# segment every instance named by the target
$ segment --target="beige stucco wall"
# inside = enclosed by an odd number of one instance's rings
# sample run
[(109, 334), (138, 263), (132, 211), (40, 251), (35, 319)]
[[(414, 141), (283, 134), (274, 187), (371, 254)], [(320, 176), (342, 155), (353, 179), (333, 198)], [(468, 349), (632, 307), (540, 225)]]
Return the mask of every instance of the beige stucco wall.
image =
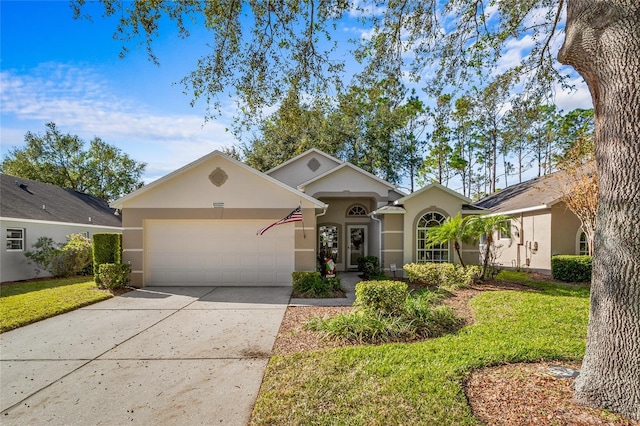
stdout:
[(552, 240), (552, 248), (551, 255), (562, 254), (578, 254), (578, 248), (579, 232), (581, 229), (581, 224), (578, 218), (566, 207), (564, 203), (558, 203), (552, 207), (552, 232), (551, 236)]
[[(418, 220), (426, 213), (432, 211), (438, 212), (446, 217), (455, 216), (461, 209), (463, 203), (462, 199), (440, 188), (434, 186), (416, 194), (405, 201), (403, 205), (406, 211), (404, 215), (404, 224), (405, 235), (403, 247), (404, 252), (403, 259), (403, 264), (415, 262), (416, 254), (416, 228)], [(449, 255), (449, 261), (458, 261), (450, 244)]]
[(321, 197), (319, 194), (342, 192), (344, 197), (348, 197), (350, 192), (356, 195), (364, 193), (376, 194), (378, 198), (387, 199), (390, 187), (348, 166), (345, 166), (336, 170), (319, 180), (306, 185), (303, 189), (306, 194), (316, 198)]
[(529, 212), (512, 216), (512, 234), (511, 239), (496, 239), (496, 264), (506, 267), (519, 267), (545, 271), (550, 271), (552, 219), (551, 208), (539, 211)]
[[(133, 198), (123, 201), (122, 207), (174, 209), (186, 208), (197, 209), (209, 209), (211, 215), (218, 212), (212, 208), (214, 202), (224, 203), (225, 209), (281, 208), (288, 207), (290, 211), (301, 203), (303, 207), (314, 207), (313, 202), (301, 197), (280, 184), (261, 177), (254, 172), (238, 165), (221, 156), (214, 156), (204, 161), (196, 164), (172, 177), (168, 176), (156, 184), (152, 183), (141, 191)], [(219, 186), (213, 185), (208, 176), (219, 167), (228, 176), (225, 182)]]
[(398, 271), (395, 275), (402, 276), (403, 256), (404, 252), (403, 248), (404, 244), (404, 215), (400, 214), (386, 214), (384, 217), (382, 236), (383, 240), (382, 245), (382, 254), (381, 265), (384, 270), (392, 276), (393, 274), (389, 269), (391, 264), (395, 264)]
[[(295, 188), (300, 184), (308, 181), (322, 174), (339, 165), (340, 163), (325, 156), (311, 152), (282, 167), (275, 170), (269, 173), (270, 176), (290, 186)], [(309, 162), (315, 159), (319, 164), (318, 168), (314, 171), (309, 166)]]

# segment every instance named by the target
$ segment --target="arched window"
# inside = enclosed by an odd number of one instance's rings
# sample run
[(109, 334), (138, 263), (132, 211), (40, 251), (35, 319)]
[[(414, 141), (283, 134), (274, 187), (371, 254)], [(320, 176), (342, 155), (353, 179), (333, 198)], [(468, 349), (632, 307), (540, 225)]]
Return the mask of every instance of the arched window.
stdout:
[(357, 216), (366, 216), (367, 214), (367, 210), (361, 205), (354, 205), (349, 208), (347, 212), (347, 216), (352, 216), (350, 217)]
[(427, 247), (426, 241), (429, 229), (440, 225), (445, 221), (445, 217), (441, 214), (437, 212), (427, 212), (418, 220), (416, 230), (416, 262), (435, 262), (440, 263), (449, 261), (449, 243), (439, 244), (433, 246)]
[(589, 247), (587, 237), (585, 232), (580, 229), (577, 243), (577, 254), (582, 255), (589, 255)]

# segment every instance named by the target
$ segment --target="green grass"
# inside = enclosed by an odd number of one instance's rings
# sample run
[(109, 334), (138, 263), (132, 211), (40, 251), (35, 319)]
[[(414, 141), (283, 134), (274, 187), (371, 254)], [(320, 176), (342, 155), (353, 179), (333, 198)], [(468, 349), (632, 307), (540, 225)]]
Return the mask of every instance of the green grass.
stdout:
[(252, 424), (304, 425), (370, 425), (423, 424), (462, 425), (479, 424), (472, 414), (464, 393), (463, 382), (474, 369), (506, 363), (548, 360), (579, 360), (584, 356), (589, 300), (588, 288), (536, 282), (536, 291), (499, 291), (482, 293), (470, 301), (476, 317), (476, 324), (461, 329), (458, 333), (416, 343), (353, 347), (296, 354), (271, 358), (252, 418)]
[(76, 278), (55, 279), (21, 283), (0, 287), (0, 333), (63, 313), (112, 297), (110, 293), (98, 291), (96, 286), (91, 277), (74, 277)]

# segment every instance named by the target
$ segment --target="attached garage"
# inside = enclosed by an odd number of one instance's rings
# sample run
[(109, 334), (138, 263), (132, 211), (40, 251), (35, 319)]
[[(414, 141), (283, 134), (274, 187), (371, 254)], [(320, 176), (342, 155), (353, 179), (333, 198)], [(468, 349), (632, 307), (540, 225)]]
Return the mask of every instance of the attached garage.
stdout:
[[(137, 287), (152, 286), (291, 286), (291, 272), (315, 270), (316, 264), (316, 216), (326, 211), (326, 204), (217, 151), (207, 155), (113, 202), (111, 206), (120, 210), (123, 230), (123, 261), (131, 265), (132, 285)], [(284, 218), (297, 207), (301, 208), (303, 220), (274, 226), (262, 235), (256, 235), (257, 231)]]
[(256, 231), (267, 224), (264, 220), (259, 221), (253, 220), (150, 220), (145, 222), (145, 249), (148, 272), (147, 285), (167, 286), (184, 285), (255, 286), (283, 286), (291, 284), (291, 272), (295, 270), (295, 235), (293, 222), (275, 227), (262, 236), (257, 236)]

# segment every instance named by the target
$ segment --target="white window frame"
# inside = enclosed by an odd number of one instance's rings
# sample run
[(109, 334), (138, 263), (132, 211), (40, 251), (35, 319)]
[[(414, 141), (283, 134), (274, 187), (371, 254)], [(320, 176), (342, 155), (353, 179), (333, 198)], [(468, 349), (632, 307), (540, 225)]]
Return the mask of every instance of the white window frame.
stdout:
[[(430, 211), (423, 214), (418, 220), (416, 226), (416, 263), (425, 263), (429, 262), (434, 263), (445, 263), (449, 262), (449, 243), (435, 245), (427, 248), (425, 243), (429, 229), (434, 227), (436, 223), (441, 224), (446, 220), (445, 216), (438, 212)], [(419, 226), (423, 219), (429, 224), (433, 226)]]
[(367, 209), (363, 206), (359, 204), (357, 204), (350, 206), (347, 210), (347, 217), (362, 217), (367, 215)]
[[(6, 247), (6, 251), (11, 252), (19, 252), (24, 251), (25, 243), (25, 228), (6, 228), (6, 239), (7, 243)], [(19, 240), (20, 248), (13, 248), (10, 246), (10, 242), (14, 242)], [(9, 236), (13, 232), (20, 232), (20, 237)]]
[(507, 227), (507, 231), (506, 233), (501, 230), (500, 231), (498, 237), (502, 240), (511, 240), (512, 230), (512, 225), (511, 220), (507, 220), (506, 223)]
[[(587, 237), (585, 232), (584, 232), (581, 227), (578, 231), (576, 238), (576, 254), (579, 255), (589, 255), (589, 247)], [(584, 235), (584, 251), (582, 248), (582, 235)]]

